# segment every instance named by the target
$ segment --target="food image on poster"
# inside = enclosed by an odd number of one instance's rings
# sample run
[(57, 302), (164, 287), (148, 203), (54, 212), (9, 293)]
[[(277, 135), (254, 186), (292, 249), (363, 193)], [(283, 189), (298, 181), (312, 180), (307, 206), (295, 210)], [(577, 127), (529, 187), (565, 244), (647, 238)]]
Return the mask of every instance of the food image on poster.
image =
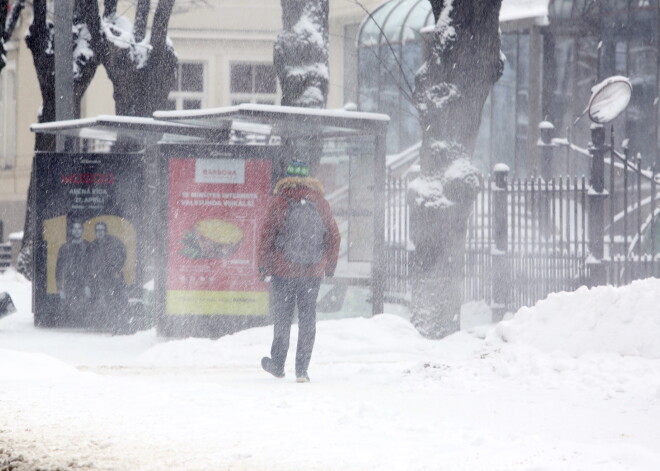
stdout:
[(229, 257), (235, 254), (239, 247), (244, 237), (243, 229), (231, 222), (219, 219), (206, 219), (197, 222), (191, 230), (186, 232), (182, 241), (183, 248), (180, 253), (185, 257), (191, 259), (220, 259)]

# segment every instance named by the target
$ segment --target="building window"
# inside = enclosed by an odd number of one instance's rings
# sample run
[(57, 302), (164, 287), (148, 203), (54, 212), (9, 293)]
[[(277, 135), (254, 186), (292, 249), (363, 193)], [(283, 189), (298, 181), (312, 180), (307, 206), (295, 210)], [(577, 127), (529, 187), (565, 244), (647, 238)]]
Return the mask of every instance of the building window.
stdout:
[(176, 89), (169, 94), (167, 110), (180, 110), (201, 109), (204, 103), (205, 73), (205, 67), (203, 63), (197, 62), (183, 62), (178, 65)]
[(0, 170), (10, 169), (15, 165), (16, 151), (16, 108), (15, 69), (6, 67), (0, 75)]
[(273, 65), (269, 64), (247, 63), (231, 63), (230, 82), (231, 104), (236, 105), (244, 103), (253, 103), (275, 105), (277, 97), (277, 83)]

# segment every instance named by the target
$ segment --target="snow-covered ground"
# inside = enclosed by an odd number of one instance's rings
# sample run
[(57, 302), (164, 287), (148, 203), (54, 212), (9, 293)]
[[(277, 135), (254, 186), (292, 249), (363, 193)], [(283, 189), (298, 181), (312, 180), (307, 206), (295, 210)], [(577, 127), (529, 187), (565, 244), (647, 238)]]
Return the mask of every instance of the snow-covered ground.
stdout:
[[(0, 454), (10, 452), (46, 469), (219, 471), (224, 470), (481, 470), (495, 471), (660, 470), (660, 280), (646, 280), (618, 289), (608, 287), (557, 294), (499, 324), (474, 327), (437, 342), (423, 339), (403, 316), (393, 315), (320, 321), (309, 384), (296, 384), (289, 364), (286, 379), (278, 380), (261, 371), (258, 361), (269, 349), (271, 328), (253, 329), (219, 339), (165, 340), (152, 331), (123, 336), (33, 328), (29, 284), (13, 272), (0, 275), (0, 291), (10, 292), (19, 311), (0, 320)], [(483, 314), (476, 305), (463, 310), (466, 320)]]

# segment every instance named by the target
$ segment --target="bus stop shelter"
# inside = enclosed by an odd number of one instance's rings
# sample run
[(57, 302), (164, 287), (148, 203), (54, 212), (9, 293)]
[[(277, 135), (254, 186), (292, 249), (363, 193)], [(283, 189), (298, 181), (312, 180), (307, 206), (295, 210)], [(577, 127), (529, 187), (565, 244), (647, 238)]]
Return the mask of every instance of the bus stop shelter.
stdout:
[[(35, 235), (43, 233), (45, 219), (71, 216), (73, 195), (90, 195), (91, 206), (82, 208), (86, 238), (92, 244), (92, 223), (121, 221), (125, 213), (136, 220), (134, 263), (140, 273), (141, 285), (154, 280), (154, 317), (160, 333), (166, 336), (203, 336), (214, 337), (268, 322), (268, 285), (259, 280), (256, 264), (256, 244), (258, 227), (277, 179), (282, 177), (286, 163), (293, 158), (307, 161), (326, 187), (326, 195), (342, 229), (342, 249), (335, 277), (325, 281), (336, 285), (357, 284), (370, 287), (372, 314), (383, 312), (385, 271), (384, 243), (386, 154), (385, 141), (389, 116), (341, 110), (322, 110), (247, 104), (227, 108), (156, 112), (152, 119), (110, 116), (32, 125), (33, 132), (68, 136), (70, 152), (61, 153), (37, 154), (37, 199)], [(35, 280), (35, 323), (46, 326), (59, 326), (58, 322), (49, 322), (58, 315), (43, 306), (60, 303), (54, 281), (56, 249), (60, 249), (72, 236), (67, 229), (67, 237), (36, 238), (35, 267), (43, 267)], [(131, 167), (127, 162), (136, 162), (131, 174), (140, 176), (123, 189), (118, 179), (113, 193), (117, 204), (99, 208), (97, 194), (108, 199), (106, 175)], [(138, 277), (133, 278), (136, 288), (131, 293), (133, 304), (139, 303)], [(52, 176), (54, 168), (65, 167), (67, 178)], [(116, 315), (109, 311), (104, 317), (113, 319)], [(119, 229), (118, 223), (108, 229)], [(128, 280), (124, 265), (123, 277)]]

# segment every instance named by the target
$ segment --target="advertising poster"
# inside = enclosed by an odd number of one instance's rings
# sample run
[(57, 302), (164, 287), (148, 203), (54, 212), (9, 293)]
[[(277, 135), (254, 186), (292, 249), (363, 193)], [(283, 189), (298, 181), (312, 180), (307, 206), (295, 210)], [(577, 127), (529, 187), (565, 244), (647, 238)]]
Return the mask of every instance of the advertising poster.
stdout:
[(130, 155), (40, 154), (36, 160), (37, 191), (35, 197), (36, 232), (35, 237), (35, 324), (45, 326), (84, 327), (113, 329), (126, 319), (130, 297), (142, 296), (142, 283), (139, 240), (143, 229), (143, 214), (141, 203), (144, 199), (143, 164), (140, 156)]
[(271, 184), (271, 162), (263, 159), (227, 158), (169, 158), (168, 183), (168, 245), (166, 249), (168, 258), (166, 289), (166, 315), (201, 315), (260, 316), (268, 314), (268, 284), (259, 280), (257, 261), (257, 248), (260, 225), (268, 206)]

